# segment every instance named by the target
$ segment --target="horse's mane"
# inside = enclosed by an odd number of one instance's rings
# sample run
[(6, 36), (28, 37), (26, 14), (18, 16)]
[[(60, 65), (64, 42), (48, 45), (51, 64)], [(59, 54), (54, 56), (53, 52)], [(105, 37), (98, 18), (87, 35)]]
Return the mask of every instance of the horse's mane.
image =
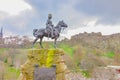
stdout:
[(59, 27), (61, 21), (57, 22), (59, 23), (53, 28), (55, 28)]

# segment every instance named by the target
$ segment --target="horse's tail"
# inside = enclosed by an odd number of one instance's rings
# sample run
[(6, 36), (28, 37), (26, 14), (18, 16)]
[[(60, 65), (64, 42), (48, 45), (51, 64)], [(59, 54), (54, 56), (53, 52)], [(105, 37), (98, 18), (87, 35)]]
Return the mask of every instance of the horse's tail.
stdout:
[(33, 29), (33, 36), (36, 37), (37, 37), (37, 33), (38, 29)]

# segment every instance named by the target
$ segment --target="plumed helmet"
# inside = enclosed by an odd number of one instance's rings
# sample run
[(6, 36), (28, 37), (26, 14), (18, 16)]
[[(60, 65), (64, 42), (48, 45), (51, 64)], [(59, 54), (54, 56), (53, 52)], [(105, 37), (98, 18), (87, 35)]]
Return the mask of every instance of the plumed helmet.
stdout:
[(48, 18), (52, 18), (52, 14), (48, 14)]

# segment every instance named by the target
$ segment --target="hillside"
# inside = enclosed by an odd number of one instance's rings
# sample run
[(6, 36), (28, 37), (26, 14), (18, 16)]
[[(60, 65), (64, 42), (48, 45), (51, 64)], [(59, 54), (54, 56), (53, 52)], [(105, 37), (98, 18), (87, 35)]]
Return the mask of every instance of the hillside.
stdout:
[[(107, 35), (103, 35), (100, 33), (88, 33), (84, 32), (86, 33), (80, 33), (76, 35), (72, 36), (70, 40), (66, 39), (65, 39), (61, 41), (57, 42), (58, 46), (58, 48), (63, 49), (66, 53), (64, 57), (64, 61), (65, 60), (67, 65), (70, 70), (81, 70), (81, 73), (86, 77), (93, 77), (93, 76), (98, 74), (97, 72), (95, 75), (95, 71), (99, 68), (101, 67), (103, 68), (107, 66), (108, 65), (120, 65), (120, 59), (119, 61), (120, 55), (120, 36), (119, 32), (118, 34)], [(1, 48), (0, 51), (0, 63), (2, 66), (0, 67), (0, 70), (3, 70), (3, 65), (4, 67), (5, 65), (4, 70), (5, 71), (0, 73), (0, 78), (4, 78), (2, 76), (7, 79), (10, 80), (17, 79), (19, 74), (19, 67), (24, 63), (27, 58), (26, 54), (28, 49), (24, 48), (15, 49), (11, 48)], [(43, 42), (43, 46), (46, 48), (53, 48), (53, 42)], [(38, 42), (35, 46), (35, 48), (40, 48), (39, 44)], [(98, 73), (100, 74), (102, 73)]]
[(100, 33), (88, 33), (84, 32), (86, 33), (80, 33), (76, 35), (72, 36), (70, 40), (69, 39), (65, 39), (60, 42), (65, 45), (69, 45), (70, 47), (74, 49), (73, 55), (72, 58), (76, 64), (78, 66), (82, 69), (83, 69), (91, 73), (92, 73), (95, 68), (100, 67), (104, 67), (108, 65), (120, 65), (120, 59), (119, 61), (120, 55), (120, 33), (109, 35), (103, 35)]

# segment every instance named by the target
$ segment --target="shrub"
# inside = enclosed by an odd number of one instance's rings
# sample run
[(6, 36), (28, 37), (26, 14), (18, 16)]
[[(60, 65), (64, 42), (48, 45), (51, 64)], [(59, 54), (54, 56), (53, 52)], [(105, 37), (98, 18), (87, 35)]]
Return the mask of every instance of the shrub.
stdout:
[(115, 55), (115, 53), (113, 52), (110, 52), (106, 53), (103, 55), (109, 58), (113, 58)]
[(82, 75), (87, 78), (91, 77), (90, 76), (90, 75), (89, 71), (85, 70), (81, 70)]
[(74, 48), (68, 45), (62, 44), (61, 43), (60, 48), (61, 48), (72, 57), (74, 53)]

